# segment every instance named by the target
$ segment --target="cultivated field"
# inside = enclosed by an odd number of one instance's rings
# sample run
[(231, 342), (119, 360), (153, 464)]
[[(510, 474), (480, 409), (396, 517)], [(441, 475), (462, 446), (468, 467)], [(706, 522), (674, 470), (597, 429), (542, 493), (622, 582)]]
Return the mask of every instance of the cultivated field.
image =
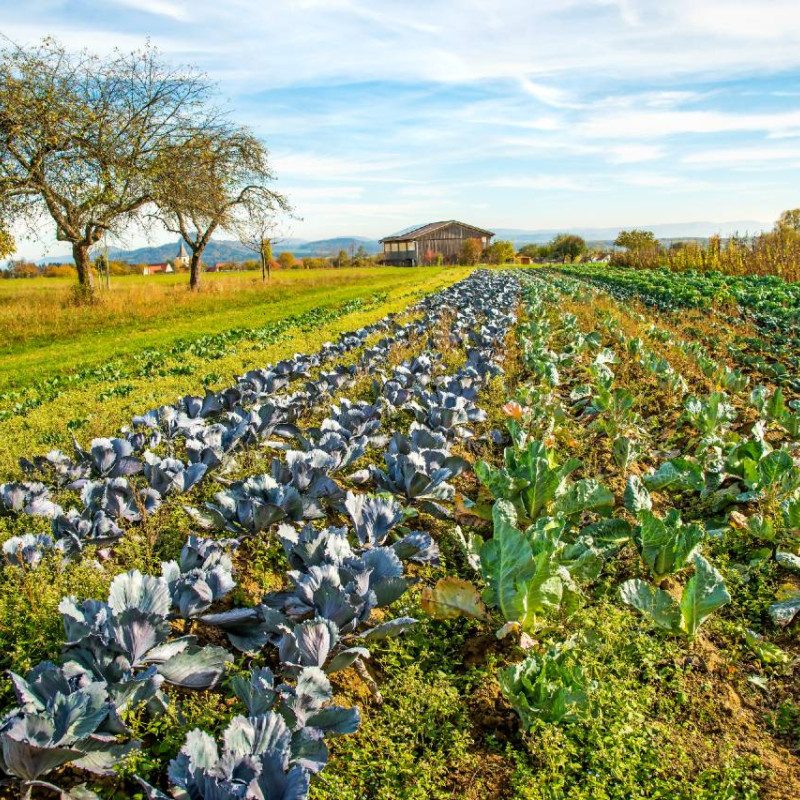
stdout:
[(522, 798), (526, 800), (652, 798), (786, 800), (800, 796), (800, 690), (798, 686), (800, 595), (800, 300), (795, 283), (591, 266), (530, 270), (396, 269), (279, 273), (268, 291), (249, 275), (215, 276), (208, 291), (190, 295), (175, 278), (119, 279), (103, 305), (79, 310), (63, 306), (68, 288), (50, 280), (0, 282), (7, 337), (2, 361), (0, 531), (6, 561), (0, 591), (0, 662), (18, 675), (1, 686), (9, 717), (0, 729), (8, 796), (53, 796), (45, 781), (74, 797), (252, 797), (330, 800)]
[(418, 297), (465, 276), (467, 269), (424, 268), (413, 273), (401, 268), (350, 269), (274, 272), (266, 291), (258, 274), (250, 273), (206, 274), (203, 292), (187, 292), (185, 274), (117, 277), (96, 306), (76, 308), (69, 303), (73, 281), (62, 279), (0, 281), (0, 318), (6, 335), (0, 346), (0, 432), (5, 443), (0, 456), (0, 480), (13, 476), (19, 456), (55, 447), (68, 447), (73, 433), (85, 441), (114, 431), (136, 413), (190, 392), (227, 385), (232, 376), (298, 352), (313, 352), (326, 340), (404, 307)]

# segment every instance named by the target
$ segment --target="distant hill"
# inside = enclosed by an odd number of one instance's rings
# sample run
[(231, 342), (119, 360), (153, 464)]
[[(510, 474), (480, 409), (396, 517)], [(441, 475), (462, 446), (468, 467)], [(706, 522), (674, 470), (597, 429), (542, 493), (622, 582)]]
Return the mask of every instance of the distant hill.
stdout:
[[(298, 257), (311, 257), (334, 256), (343, 249), (349, 253), (363, 246), (371, 255), (380, 252), (381, 247), (378, 241), (362, 237), (347, 236), (320, 240), (306, 240), (297, 238), (277, 239), (273, 246), (275, 255), (288, 250)], [(174, 258), (178, 252), (179, 241), (170, 243), (133, 249), (109, 248), (109, 257), (113, 260), (136, 264), (162, 263)], [(237, 241), (227, 240), (213, 240), (207, 245), (203, 259), (204, 264), (214, 264), (221, 262), (255, 259), (256, 255)], [(53, 256), (43, 259), (41, 263), (68, 263), (73, 260), (68, 256)]]
[(274, 247), (275, 253), (284, 250), (289, 250), (298, 256), (336, 256), (340, 250), (355, 251), (362, 245), (369, 254), (375, 254), (382, 251), (379, 241), (363, 237), (337, 237), (328, 239), (309, 241), (291, 246), (276, 243)]

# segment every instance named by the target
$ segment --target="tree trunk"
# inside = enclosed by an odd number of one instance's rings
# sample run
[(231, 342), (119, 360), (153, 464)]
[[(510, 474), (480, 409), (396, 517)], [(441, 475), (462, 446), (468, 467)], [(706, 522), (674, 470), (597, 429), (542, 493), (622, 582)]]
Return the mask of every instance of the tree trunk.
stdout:
[(89, 251), (89, 246), (84, 242), (74, 242), (72, 245), (73, 257), (78, 275), (79, 292), (87, 298), (93, 297), (95, 289), (94, 279)]
[(200, 285), (201, 267), (201, 251), (197, 251), (193, 250), (190, 261), (190, 289), (194, 290), (198, 290)]
[(270, 239), (261, 238), (259, 253), (260, 252), (262, 271), (262, 282), (271, 276), (272, 248)]

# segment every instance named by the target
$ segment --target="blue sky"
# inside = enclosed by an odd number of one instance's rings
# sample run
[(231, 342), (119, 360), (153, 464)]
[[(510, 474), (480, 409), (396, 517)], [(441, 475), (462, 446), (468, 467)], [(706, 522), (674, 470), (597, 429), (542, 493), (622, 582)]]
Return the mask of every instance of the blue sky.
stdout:
[[(309, 238), (348, 234), (376, 237), (418, 222), (454, 216), (485, 227), (538, 229), (645, 225), (699, 220), (772, 222), (783, 208), (800, 206), (800, 10), (796, 0), (544, 0), (294, 0), (101, 0), (25, 0), (0, 0), (0, 31), (18, 43), (32, 43), (47, 33), (72, 46), (102, 50), (137, 47), (148, 37), (172, 60), (201, 67), (216, 81), (235, 118), (251, 126), (269, 145), (282, 190), (288, 194), (299, 218), (283, 226), (281, 234)], [(62, 252), (44, 233), (41, 241), (19, 248), (29, 256)], [(141, 244), (143, 235), (132, 230), (127, 244)]]

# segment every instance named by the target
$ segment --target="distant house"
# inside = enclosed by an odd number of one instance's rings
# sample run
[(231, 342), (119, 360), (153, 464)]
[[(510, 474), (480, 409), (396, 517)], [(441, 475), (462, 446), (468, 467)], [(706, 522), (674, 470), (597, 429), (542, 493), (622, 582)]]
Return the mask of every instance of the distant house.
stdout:
[(380, 240), (383, 247), (382, 263), (398, 266), (415, 266), (434, 261), (439, 254), (446, 263), (457, 263), (465, 239), (479, 239), (484, 248), (488, 246), (495, 233), (454, 220), (435, 222), (409, 229)]
[(148, 264), (143, 267), (142, 272), (143, 275), (150, 275), (162, 273), (172, 273), (175, 271), (169, 262), (162, 263)]
[(149, 275), (163, 273), (172, 273), (180, 269), (187, 269), (189, 265), (189, 259), (185, 251), (183, 240), (180, 240), (178, 252), (175, 258), (170, 261), (159, 263), (149, 264), (144, 267), (142, 273), (144, 275)]

